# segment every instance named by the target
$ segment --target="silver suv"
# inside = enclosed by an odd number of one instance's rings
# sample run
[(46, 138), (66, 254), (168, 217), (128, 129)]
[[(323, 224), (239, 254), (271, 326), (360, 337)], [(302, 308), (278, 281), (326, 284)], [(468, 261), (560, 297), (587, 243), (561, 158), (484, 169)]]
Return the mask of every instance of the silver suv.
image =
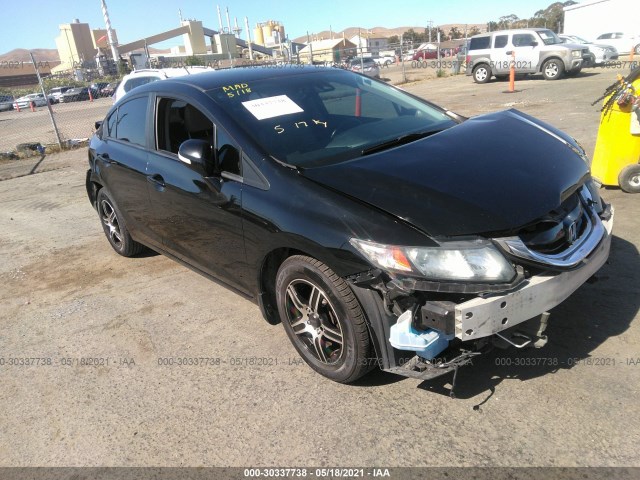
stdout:
[(590, 55), (588, 48), (580, 45), (565, 43), (551, 30), (542, 28), (530, 28), (499, 31), (491, 32), (474, 36), (470, 39), (467, 57), (467, 75), (472, 75), (475, 82), (480, 83), (487, 83), (493, 75), (499, 79), (508, 77), (512, 58), (512, 52), (515, 52), (515, 71), (520, 74), (524, 73), (529, 74), (542, 73), (546, 80), (554, 80), (560, 78), (565, 74), (570, 75), (577, 75)]

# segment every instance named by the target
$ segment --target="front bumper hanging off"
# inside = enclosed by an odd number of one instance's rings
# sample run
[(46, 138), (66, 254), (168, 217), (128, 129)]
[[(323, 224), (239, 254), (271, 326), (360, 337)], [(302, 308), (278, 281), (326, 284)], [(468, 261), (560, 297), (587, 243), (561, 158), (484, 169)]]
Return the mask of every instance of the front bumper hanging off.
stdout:
[(456, 348), (447, 350), (438, 358), (421, 357), (414, 352), (399, 350), (391, 345), (391, 329), (397, 322), (398, 316), (391, 314), (374, 291), (352, 283), (352, 287), (368, 315), (370, 331), (376, 345), (378, 356), (383, 370), (409, 377), (425, 380), (437, 377), (449, 372), (457, 372), (458, 368), (472, 362), (473, 358), (481, 353), (477, 346), (491, 344), (490, 338), (501, 339), (503, 344), (508, 343), (520, 347), (530, 343), (538, 347), (546, 344), (546, 337), (530, 340), (519, 345), (512, 342), (499, 332), (521, 330), (524, 326), (512, 328), (541, 315), (541, 326), (539, 332), (543, 332), (550, 309), (560, 304), (597, 272), (607, 261), (611, 245), (611, 234), (614, 214), (611, 207), (604, 219), (599, 219), (601, 239), (594, 249), (571, 270), (548, 272), (532, 276), (512, 291), (485, 293), (461, 303), (445, 302), (429, 302), (414, 312), (430, 321), (432, 326), (449, 337), (458, 339)]
[(455, 336), (464, 341), (472, 340), (492, 335), (519, 324), (553, 308), (561, 303), (598, 271), (605, 263), (609, 254), (611, 242), (611, 236), (607, 233), (588, 259), (584, 259), (584, 264), (575, 270), (560, 273), (535, 276), (529, 279), (521, 288), (503, 295), (493, 295), (475, 298), (455, 306)]

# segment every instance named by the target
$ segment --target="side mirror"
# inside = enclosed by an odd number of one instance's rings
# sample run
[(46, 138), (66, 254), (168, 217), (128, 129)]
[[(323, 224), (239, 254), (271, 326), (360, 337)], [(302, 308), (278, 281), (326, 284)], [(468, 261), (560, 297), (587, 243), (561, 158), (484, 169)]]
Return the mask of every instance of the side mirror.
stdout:
[(94, 124), (95, 129), (96, 131), (99, 130), (102, 125), (103, 121), (96, 121)]
[(532, 41), (530, 45), (533, 47), (537, 46), (538, 44), (538, 42), (536, 41)]
[(213, 171), (214, 161), (212, 147), (210, 143), (204, 140), (196, 139), (185, 140), (180, 146), (178, 153), (178, 157), (180, 161), (186, 164), (193, 170), (205, 176), (209, 176)]

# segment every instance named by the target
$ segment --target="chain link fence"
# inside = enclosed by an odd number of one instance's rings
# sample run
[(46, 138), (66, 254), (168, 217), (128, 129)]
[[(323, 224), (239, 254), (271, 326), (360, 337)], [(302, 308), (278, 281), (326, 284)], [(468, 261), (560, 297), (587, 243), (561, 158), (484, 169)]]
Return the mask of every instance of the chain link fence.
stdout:
[[(80, 70), (75, 74), (40, 76), (41, 64), (34, 58), (32, 62), (14, 61), (0, 67), (12, 69), (32, 81), (37, 78), (38, 83), (28, 87), (16, 87), (10, 86), (12, 78), (5, 75), (3, 85), (0, 89), (0, 158), (17, 158), (35, 153), (50, 152), (85, 144), (93, 133), (95, 121), (102, 119), (112, 104), (111, 96), (117, 81), (117, 76), (101, 76), (90, 70)], [(13, 78), (14, 83), (21, 83), (19, 78)]]

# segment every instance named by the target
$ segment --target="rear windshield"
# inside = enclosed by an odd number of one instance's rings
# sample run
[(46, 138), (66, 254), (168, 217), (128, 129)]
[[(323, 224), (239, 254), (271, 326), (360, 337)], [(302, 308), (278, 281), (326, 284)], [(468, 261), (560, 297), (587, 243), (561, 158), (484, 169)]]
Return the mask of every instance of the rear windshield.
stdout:
[(130, 78), (125, 84), (124, 87), (125, 92), (129, 92), (131, 90), (136, 87), (141, 86), (154, 81), (160, 80), (160, 78), (153, 76), (141, 76), (139, 77)]
[(338, 69), (323, 69), (312, 73), (270, 78), (220, 87), (207, 92), (226, 113), (267, 152), (278, 160), (300, 167), (312, 167), (345, 161), (362, 155), (365, 149), (408, 134), (438, 131), (457, 124), (448, 116), (435, 107), (381, 82)]

